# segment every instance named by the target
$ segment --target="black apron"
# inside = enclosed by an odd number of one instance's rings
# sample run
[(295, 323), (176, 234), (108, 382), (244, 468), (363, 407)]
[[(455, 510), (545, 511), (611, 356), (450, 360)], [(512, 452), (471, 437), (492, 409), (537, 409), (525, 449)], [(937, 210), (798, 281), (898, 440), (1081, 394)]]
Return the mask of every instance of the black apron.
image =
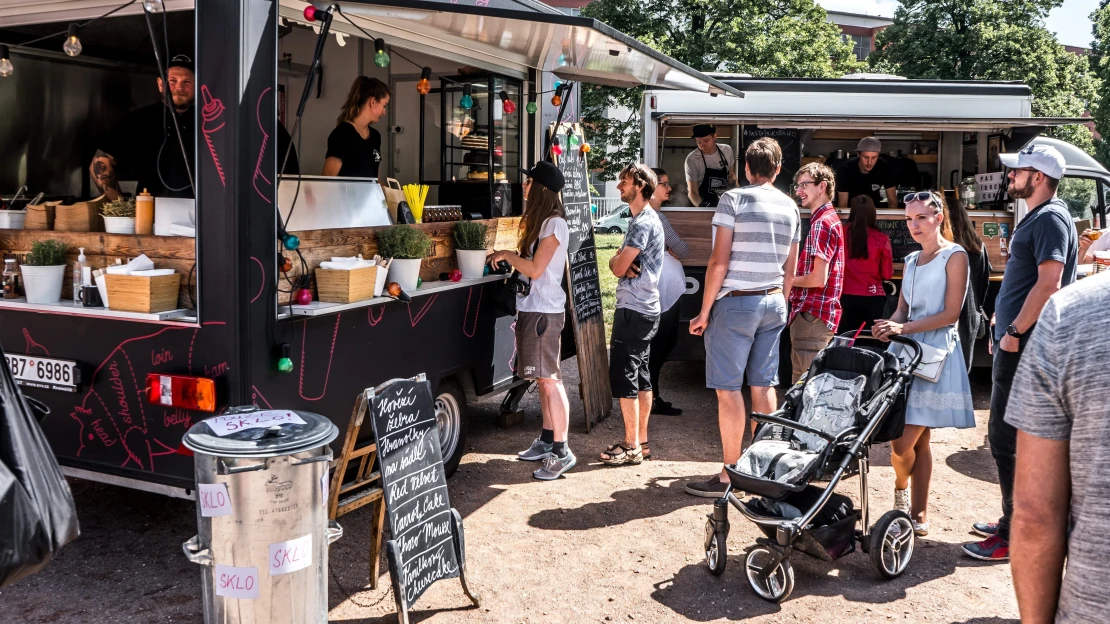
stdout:
[(729, 189), (729, 174), (727, 161), (718, 145), (717, 154), (720, 159), (720, 168), (708, 168), (703, 151), (699, 151), (703, 161), (704, 171), (703, 178), (698, 188), (698, 193), (702, 200), (699, 207), (716, 207), (722, 194)]

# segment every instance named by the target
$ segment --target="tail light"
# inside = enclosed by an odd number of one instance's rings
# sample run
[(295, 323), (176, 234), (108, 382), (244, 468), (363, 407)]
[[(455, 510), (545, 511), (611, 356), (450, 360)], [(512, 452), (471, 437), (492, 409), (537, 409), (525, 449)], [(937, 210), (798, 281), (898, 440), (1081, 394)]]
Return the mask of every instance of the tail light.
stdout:
[(148, 401), (152, 404), (189, 410), (207, 412), (214, 412), (216, 407), (216, 397), (215, 384), (212, 379), (197, 377), (177, 375), (166, 375), (149, 373), (146, 380), (146, 389)]

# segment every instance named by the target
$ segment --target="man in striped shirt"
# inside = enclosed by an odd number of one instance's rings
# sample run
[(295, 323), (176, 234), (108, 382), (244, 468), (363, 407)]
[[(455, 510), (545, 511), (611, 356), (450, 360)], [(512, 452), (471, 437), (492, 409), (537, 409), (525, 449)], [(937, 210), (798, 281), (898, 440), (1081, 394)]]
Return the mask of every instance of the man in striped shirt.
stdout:
[[(778, 382), (779, 337), (788, 320), (787, 301), (794, 277), (800, 237), (800, 217), (795, 201), (772, 186), (782, 164), (782, 149), (774, 139), (764, 138), (752, 143), (745, 152), (745, 173), (751, 185), (726, 192), (721, 198), (713, 218), (714, 242), (706, 273), (701, 312), (690, 324), (691, 333), (705, 337), (707, 387), (717, 390), (724, 465), (735, 464), (739, 459), (747, 418), (741, 390), (746, 376), (751, 389), (753, 411), (770, 414), (778, 407), (774, 389)], [(724, 494), (728, 477), (723, 469), (705, 482), (690, 483), (685, 486), (686, 492), (696, 496), (717, 498)]]

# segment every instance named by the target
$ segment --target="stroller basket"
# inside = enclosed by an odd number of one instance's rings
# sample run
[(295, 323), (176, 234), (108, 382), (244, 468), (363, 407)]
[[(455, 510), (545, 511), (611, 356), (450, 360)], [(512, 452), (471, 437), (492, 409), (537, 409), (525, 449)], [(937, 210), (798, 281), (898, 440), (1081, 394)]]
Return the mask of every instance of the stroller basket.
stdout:
[[(859, 511), (854, 509), (850, 498), (842, 494), (834, 493), (823, 509), (799, 535), (794, 547), (809, 555), (824, 561), (831, 561), (855, 551), (855, 539), (856, 523), (859, 518)], [(807, 486), (798, 492), (790, 495), (782, 501), (802, 510), (812, 507), (822, 493), (821, 489), (814, 486)], [(779, 517), (786, 521), (792, 518), (782, 516), (767, 499), (753, 498), (741, 503), (753, 513), (767, 517)], [(756, 524), (769, 540), (776, 540), (776, 527), (772, 525)]]

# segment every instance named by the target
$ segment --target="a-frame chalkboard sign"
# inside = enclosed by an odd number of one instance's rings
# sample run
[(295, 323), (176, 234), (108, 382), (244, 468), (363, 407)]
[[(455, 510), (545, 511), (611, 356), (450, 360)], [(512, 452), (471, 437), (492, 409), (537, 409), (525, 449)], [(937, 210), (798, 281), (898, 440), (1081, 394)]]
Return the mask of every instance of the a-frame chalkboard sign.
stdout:
[(466, 573), (462, 517), (450, 506), (431, 389), (423, 373), (416, 378), (390, 380), (375, 388), (366, 390), (367, 402), (377, 443), (385, 503), (391, 538), (386, 544), (387, 557), (400, 624), (408, 624), (409, 609), (431, 584), (442, 579), (459, 577), (464, 591), (476, 607), (480, 597), (468, 587)]
[(562, 154), (552, 156), (566, 179), (562, 198), (569, 230), (567, 273), (568, 297), (568, 317), (573, 325), (580, 379), (579, 388), (585, 415), (587, 431), (610, 414), (612, 407), (612, 398), (608, 374), (608, 364), (600, 285), (589, 190), (589, 179), (586, 155), (580, 148), (585, 141), (581, 126), (577, 124), (551, 124), (548, 130), (550, 143), (552, 135), (558, 138)]

